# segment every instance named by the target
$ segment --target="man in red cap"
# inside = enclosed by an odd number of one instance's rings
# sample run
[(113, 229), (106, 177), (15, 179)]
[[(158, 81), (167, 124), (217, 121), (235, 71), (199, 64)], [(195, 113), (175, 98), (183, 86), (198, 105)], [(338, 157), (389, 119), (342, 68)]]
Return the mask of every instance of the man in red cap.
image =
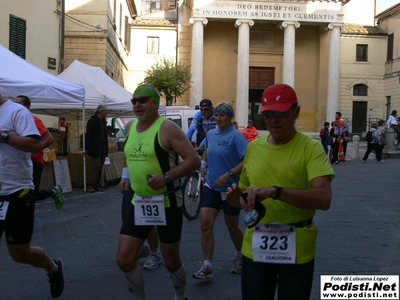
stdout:
[[(301, 112), (295, 91), (287, 84), (275, 84), (264, 90), (262, 97), (262, 106), (259, 112), (263, 115), (269, 134), (253, 141), (248, 146), (238, 187), (234, 185), (227, 192), (228, 201), (233, 204), (240, 205), (246, 210), (252, 212), (257, 201), (265, 207), (265, 216), (257, 219), (258, 224), (246, 229), (242, 249), (243, 256), (242, 277), (242, 299), (247, 300), (273, 300), (277, 286), (280, 299), (290, 299), (305, 300), (310, 298), (313, 279), (317, 231), (313, 218), (317, 209), (328, 210), (331, 202), (331, 181), (335, 176), (321, 143), (297, 131), (294, 125)], [(241, 196), (243, 192), (247, 192), (247, 201)]]

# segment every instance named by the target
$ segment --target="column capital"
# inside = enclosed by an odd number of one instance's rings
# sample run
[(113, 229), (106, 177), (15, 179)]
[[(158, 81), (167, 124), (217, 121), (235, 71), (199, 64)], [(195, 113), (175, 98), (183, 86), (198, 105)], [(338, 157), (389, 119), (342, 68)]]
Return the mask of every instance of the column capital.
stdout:
[(248, 23), (249, 27), (252, 27), (254, 25), (254, 21), (250, 19), (237, 19), (235, 22), (235, 27), (239, 27), (243, 24)]
[(189, 19), (189, 22), (192, 26), (195, 22), (200, 22), (204, 25), (202, 26), (206, 26), (208, 23), (208, 19), (199, 17), (194, 17)]
[(300, 23), (296, 21), (286, 21), (279, 24), (278, 22), (278, 28), (282, 29), (286, 28), (290, 25), (293, 25), (295, 28), (296, 29), (300, 27)]
[(329, 31), (335, 28), (335, 27), (339, 27), (342, 31), (345, 27), (346, 26), (342, 23), (329, 23), (325, 28), (326, 31)]

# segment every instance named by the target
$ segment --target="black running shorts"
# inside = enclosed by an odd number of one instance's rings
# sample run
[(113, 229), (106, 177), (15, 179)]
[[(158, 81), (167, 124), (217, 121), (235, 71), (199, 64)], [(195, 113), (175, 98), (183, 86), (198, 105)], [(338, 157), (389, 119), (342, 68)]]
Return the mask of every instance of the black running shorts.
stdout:
[[(156, 226), (158, 233), (160, 242), (167, 244), (175, 243), (180, 241), (183, 221), (183, 217), (182, 208), (170, 207), (165, 209), (165, 211), (167, 226)], [(120, 232), (122, 234), (138, 238), (144, 241), (147, 237), (149, 233), (154, 227), (153, 225), (149, 226), (138, 226), (134, 224), (134, 212), (135, 206), (131, 204), (125, 216)]]
[(30, 242), (33, 233), (35, 204), (34, 199), (34, 191), (30, 190), (23, 196), (20, 197), (22, 190), (10, 195), (4, 196), (0, 196), (0, 206), (2, 206), (4, 202), (9, 202), (9, 204), (5, 220), (0, 220), (0, 239), (5, 230), (6, 239), (8, 244), (17, 245), (28, 243)]

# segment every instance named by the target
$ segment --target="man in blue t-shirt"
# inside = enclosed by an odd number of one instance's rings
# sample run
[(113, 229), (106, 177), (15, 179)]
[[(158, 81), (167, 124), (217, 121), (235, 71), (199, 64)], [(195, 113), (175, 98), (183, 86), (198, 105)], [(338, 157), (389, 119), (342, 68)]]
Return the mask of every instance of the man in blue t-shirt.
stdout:
[[(213, 113), (213, 105), (210, 99), (203, 99), (200, 103), (200, 111), (195, 115), (189, 128), (187, 134), (186, 134), (189, 140), (193, 141), (195, 148), (199, 147), (201, 144), (204, 145), (203, 141), (208, 131), (216, 127), (215, 119)], [(193, 134), (196, 134), (196, 137), (193, 137)]]

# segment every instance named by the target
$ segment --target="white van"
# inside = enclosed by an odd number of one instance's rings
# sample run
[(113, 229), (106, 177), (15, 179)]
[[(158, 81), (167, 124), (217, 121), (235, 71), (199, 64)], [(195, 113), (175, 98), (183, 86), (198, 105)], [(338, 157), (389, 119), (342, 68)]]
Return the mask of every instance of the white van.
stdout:
[[(195, 114), (199, 112), (199, 110), (195, 110), (188, 106), (165, 106), (165, 114), (160, 112), (160, 115), (164, 116), (169, 119), (175, 122), (185, 133), (187, 132), (191, 122), (194, 118)], [(131, 117), (127, 116), (128, 117), (107, 118), (107, 124), (119, 130), (116, 134), (120, 141), (124, 141), (126, 134), (125, 127), (128, 122), (134, 119), (134, 116)]]

